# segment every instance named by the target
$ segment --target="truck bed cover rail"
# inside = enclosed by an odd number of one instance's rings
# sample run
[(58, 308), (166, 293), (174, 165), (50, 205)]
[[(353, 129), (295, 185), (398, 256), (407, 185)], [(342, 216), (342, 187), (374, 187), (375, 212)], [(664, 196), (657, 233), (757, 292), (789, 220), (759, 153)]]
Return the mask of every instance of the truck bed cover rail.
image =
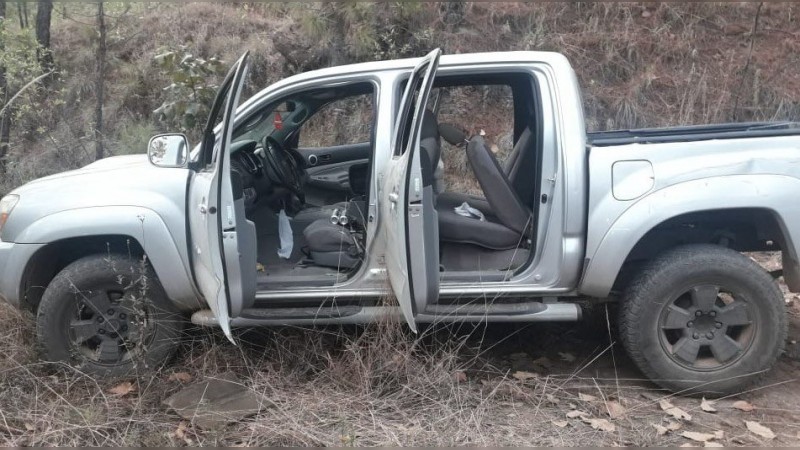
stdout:
[(789, 136), (800, 135), (800, 122), (751, 122), (749, 123), (736, 123), (690, 126), (604, 131), (587, 133), (588, 145), (599, 147), (622, 145), (637, 143), (645, 144), (728, 139)]

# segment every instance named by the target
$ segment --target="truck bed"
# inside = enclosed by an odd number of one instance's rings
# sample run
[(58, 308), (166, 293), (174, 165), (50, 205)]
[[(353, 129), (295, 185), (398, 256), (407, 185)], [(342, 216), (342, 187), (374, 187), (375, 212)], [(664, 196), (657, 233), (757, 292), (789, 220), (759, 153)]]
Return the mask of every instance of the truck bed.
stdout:
[(595, 147), (624, 145), (636, 143), (640, 144), (696, 141), (726, 139), (786, 136), (800, 135), (800, 122), (753, 122), (749, 123), (737, 123), (673, 127), (606, 131), (587, 133), (588, 144)]

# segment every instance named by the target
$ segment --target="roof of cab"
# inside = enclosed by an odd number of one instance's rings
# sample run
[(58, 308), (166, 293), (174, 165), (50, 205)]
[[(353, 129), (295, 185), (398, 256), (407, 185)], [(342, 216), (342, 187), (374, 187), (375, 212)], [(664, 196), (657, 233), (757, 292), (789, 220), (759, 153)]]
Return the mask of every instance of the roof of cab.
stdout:
[[(360, 63), (331, 67), (302, 73), (285, 78), (268, 87), (252, 97), (241, 106), (240, 110), (246, 109), (250, 104), (259, 100), (268, 90), (272, 91), (293, 84), (336, 75), (366, 73), (396, 70), (412, 70), (423, 58), (410, 58)], [(508, 52), (472, 53), (445, 55), (441, 55), (439, 67), (475, 64), (524, 63), (534, 61), (547, 63), (557, 68), (562, 67), (570, 67), (567, 58), (560, 53), (552, 52), (518, 51)]]

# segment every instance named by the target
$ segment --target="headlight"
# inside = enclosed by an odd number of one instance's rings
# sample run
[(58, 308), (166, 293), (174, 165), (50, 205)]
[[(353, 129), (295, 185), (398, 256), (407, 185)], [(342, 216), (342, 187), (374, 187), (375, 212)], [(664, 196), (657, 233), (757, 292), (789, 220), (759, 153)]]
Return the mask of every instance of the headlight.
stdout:
[(13, 209), (19, 201), (19, 195), (8, 195), (0, 200), (0, 234), (9, 216)]

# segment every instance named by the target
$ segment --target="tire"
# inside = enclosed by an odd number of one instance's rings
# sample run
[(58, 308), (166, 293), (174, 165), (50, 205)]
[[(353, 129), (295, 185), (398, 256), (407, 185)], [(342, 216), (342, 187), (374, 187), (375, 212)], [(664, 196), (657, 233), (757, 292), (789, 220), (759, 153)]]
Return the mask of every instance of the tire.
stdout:
[(142, 260), (118, 255), (92, 255), (74, 262), (58, 273), (46, 289), (37, 311), (37, 339), (46, 361), (65, 363), (91, 375), (103, 377), (119, 377), (147, 371), (164, 365), (173, 355), (179, 343), (184, 321), (167, 297), (151, 267)]
[(787, 321), (784, 297), (777, 284), (766, 271), (748, 257), (729, 249), (711, 245), (690, 245), (669, 251), (651, 262), (631, 283), (625, 293), (620, 310), (620, 337), (629, 355), (642, 372), (660, 386), (679, 394), (717, 396), (740, 393), (757, 382), (773, 365), (783, 349), (787, 333)]

